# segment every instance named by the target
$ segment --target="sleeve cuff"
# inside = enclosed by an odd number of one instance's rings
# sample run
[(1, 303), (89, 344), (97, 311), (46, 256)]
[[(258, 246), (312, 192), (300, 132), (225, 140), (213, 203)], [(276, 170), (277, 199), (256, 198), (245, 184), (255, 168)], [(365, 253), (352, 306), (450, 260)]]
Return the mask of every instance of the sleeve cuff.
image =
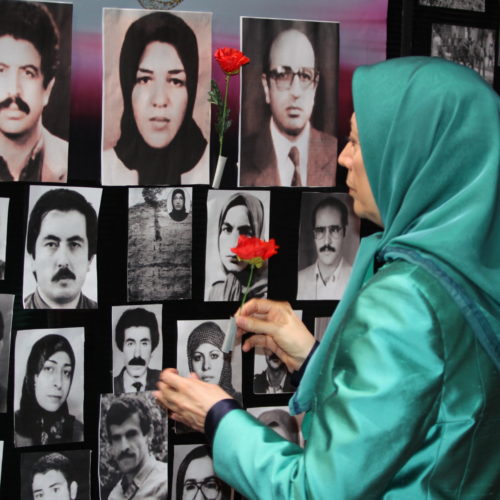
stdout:
[(235, 409), (241, 409), (240, 404), (236, 400), (231, 398), (227, 398), (219, 401), (212, 406), (208, 412), (205, 419), (205, 433), (209, 443), (211, 447), (212, 446), (218, 424), (227, 413)]
[(310, 359), (319, 345), (319, 341), (315, 341), (315, 342), (309, 353), (307, 357), (300, 367), (300, 369), (292, 373), (290, 380), (292, 385), (296, 388), (298, 387), (305, 371)]

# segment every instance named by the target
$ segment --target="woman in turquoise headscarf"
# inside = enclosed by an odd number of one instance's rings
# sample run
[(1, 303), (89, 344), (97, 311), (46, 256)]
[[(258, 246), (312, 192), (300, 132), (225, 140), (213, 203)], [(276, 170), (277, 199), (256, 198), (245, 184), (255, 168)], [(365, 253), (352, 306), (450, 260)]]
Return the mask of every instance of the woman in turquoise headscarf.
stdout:
[(261, 299), (248, 302), (240, 311), (237, 322), (242, 331), (258, 332), (244, 343), (244, 350), (263, 344), (277, 352), (301, 382), (289, 406), (293, 413), (305, 412), (302, 430), (306, 443), (303, 449), (275, 435), (221, 393), (206, 394), (205, 385), (194, 378), (182, 378), (165, 369), (157, 396), (175, 418), (207, 432), (212, 443), (215, 472), (249, 499), (473, 499), (498, 497), (500, 476), (500, 101), (498, 95), (470, 69), (436, 58), (413, 57), (396, 59), (356, 70), (353, 80), (354, 110), (349, 141), (339, 157), (339, 163), (348, 169), (347, 182), (356, 213), (378, 223), (384, 229), (362, 241), (344, 297), (334, 313), (321, 344), (310, 352), (314, 340), (286, 304)]

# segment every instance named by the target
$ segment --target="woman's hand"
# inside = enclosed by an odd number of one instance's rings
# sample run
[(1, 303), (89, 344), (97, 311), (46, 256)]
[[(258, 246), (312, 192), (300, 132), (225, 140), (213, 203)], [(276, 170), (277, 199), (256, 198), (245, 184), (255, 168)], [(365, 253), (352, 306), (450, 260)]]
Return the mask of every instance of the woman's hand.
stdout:
[(295, 314), (288, 302), (280, 302), (264, 299), (252, 299), (239, 310), (236, 316), (236, 321), (238, 328), (238, 335), (240, 336), (247, 332), (255, 333), (244, 342), (242, 349), (246, 352), (257, 346), (267, 348), (276, 354), (285, 364), (290, 372), (298, 370), (310, 352), (315, 342), (314, 337)]
[(177, 370), (173, 368), (167, 368), (161, 372), (159, 381), (157, 383), (158, 390), (153, 393), (156, 398), (169, 412), (169, 416), (174, 420), (181, 422), (198, 431), (203, 432), (206, 416), (211, 407), (220, 400), (230, 398), (228, 394), (217, 385), (204, 382), (200, 380), (196, 374), (192, 373), (187, 377), (183, 377), (179, 375)]

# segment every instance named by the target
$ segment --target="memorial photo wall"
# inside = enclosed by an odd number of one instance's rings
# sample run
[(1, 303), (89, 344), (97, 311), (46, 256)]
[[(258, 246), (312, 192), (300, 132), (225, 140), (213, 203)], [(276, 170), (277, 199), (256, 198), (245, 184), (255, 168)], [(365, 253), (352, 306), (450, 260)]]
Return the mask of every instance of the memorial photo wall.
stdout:
[[(345, 183), (346, 172), (335, 160), (345, 144), (352, 108), (350, 85), (354, 68), (386, 59), (388, 0), (311, 0), (306, 10), (297, 2), (282, 0), (225, 6), (193, 0), (168, 11), (163, 1), (145, 9), (146, 0), (47, 2), (9, 0), (0, 3), (0, 68), (20, 70), (20, 81), (13, 91), (0, 80), (0, 498), (24, 498), (49, 490), (54, 477), (71, 499), (111, 499), (124, 496), (157, 499), (189, 498), (199, 492), (212, 499), (241, 497), (215, 476), (204, 435), (173, 423), (153, 398), (160, 369), (175, 366), (184, 376), (193, 371), (206, 381), (220, 385), (263, 423), (301, 446), (300, 422), (289, 414), (287, 404), (295, 389), (279, 360), (264, 351), (243, 353), (239, 342), (230, 354), (221, 352), (223, 338), (244, 294), (287, 301), (319, 340), (342, 295), (361, 238), (379, 229), (355, 217)], [(485, 0), (484, 11), (471, 7), (474, 17), (467, 25), (465, 8), (413, 4), (415, 15), (428, 14), (427, 41), (415, 40), (413, 46), (432, 50), (432, 25), (462, 26), (457, 33), (489, 47), (491, 40), (498, 46), (498, 10)], [(207, 101), (212, 78), (224, 92), (224, 75), (213, 58), (216, 47), (240, 47), (251, 58), (240, 74), (232, 77), (228, 96), (231, 124), (225, 135), (224, 152), (228, 158), (220, 189), (210, 187), (219, 153), (215, 110)], [(249, 268), (232, 253), (240, 235), (276, 240), (278, 252), (259, 270), (248, 287)], [(269, 174), (253, 169), (256, 151), (265, 151), (272, 164)], [(22, 32), (9, 35), (10, 25), (26, 22)], [(485, 58), (483, 66), (486, 80), (492, 72)], [(494, 69), (492, 83), (498, 83), (498, 69)], [(496, 14), (495, 27), (485, 18)]]

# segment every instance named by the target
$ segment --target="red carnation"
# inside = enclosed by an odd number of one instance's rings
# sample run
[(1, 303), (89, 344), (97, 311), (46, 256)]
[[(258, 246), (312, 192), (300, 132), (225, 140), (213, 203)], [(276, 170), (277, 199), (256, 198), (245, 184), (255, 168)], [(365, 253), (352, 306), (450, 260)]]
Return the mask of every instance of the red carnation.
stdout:
[(239, 73), (241, 66), (246, 64), (251, 60), (240, 51), (232, 48), (225, 47), (217, 49), (214, 55), (222, 70), (228, 75), (235, 75)]
[(277, 253), (278, 246), (276, 244), (274, 238), (273, 238), (266, 242), (256, 237), (248, 237), (244, 235), (239, 235), (238, 244), (235, 248), (231, 248), (231, 251), (237, 255), (238, 260), (248, 262), (249, 264), (258, 268), (262, 267), (265, 261)]

